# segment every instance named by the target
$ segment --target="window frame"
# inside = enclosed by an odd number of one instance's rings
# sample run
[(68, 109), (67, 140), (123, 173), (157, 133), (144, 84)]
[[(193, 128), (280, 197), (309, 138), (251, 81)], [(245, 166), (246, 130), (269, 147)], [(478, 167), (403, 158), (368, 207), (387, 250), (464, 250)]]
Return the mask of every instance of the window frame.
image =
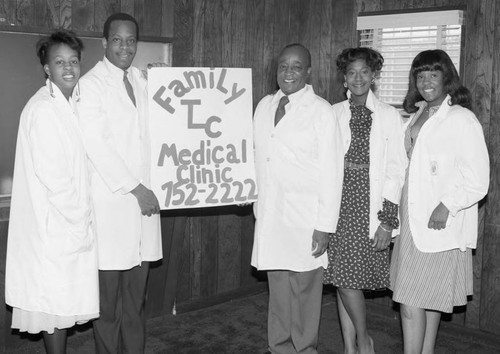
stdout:
[[(466, 30), (465, 26), (466, 22), (465, 20), (466, 12), (464, 7), (441, 7), (437, 8), (429, 8), (415, 9), (391, 11), (365, 12), (359, 13), (356, 28), (357, 35), (356, 40), (358, 46), (361, 46), (361, 35), (362, 29), (360, 29), (360, 19), (364, 20), (369, 17), (379, 16), (389, 16), (394, 15), (398, 16), (405, 15), (414, 15), (422, 13), (426, 13), (427, 14), (432, 13), (434, 14), (448, 12), (456, 12), (461, 21), (457, 24), (461, 26), (460, 41), (459, 47), (460, 51), (459, 56), (459, 66), (457, 70), (461, 79), (465, 66), (465, 38)], [(404, 113), (402, 104), (397, 104), (387, 103), (399, 109)], [(404, 27), (402, 26), (398, 26), (392, 27), (387, 26), (386, 28), (391, 28)], [(405, 27), (418, 27), (413, 25)], [(438, 24), (440, 25), (432, 24), (435, 26), (444, 25), (442, 24)], [(379, 27), (377, 28), (370, 28), (373, 29), (383, 28), (385, 27)], [(383, 67), (381, 71), (385, 71)]]

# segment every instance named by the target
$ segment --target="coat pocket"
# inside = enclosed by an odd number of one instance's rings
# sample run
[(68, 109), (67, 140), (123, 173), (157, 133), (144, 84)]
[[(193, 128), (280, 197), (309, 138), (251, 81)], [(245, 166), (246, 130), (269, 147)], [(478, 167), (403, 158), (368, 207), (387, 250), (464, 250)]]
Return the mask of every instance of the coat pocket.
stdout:
[(317, 209), (317, 203), (315, 200), (314, 196), (307, 193), (286, 193), (283, 211), (283, 216), (285, 223), (289, 226), (313, 227), (316, 221)]
[(49, 211), (46, 218), (46, 239), (45, 243), (47, 252), (55, 256), (61, 257), (88, 252), (93, 246), (94, 240), (89, 226), (86, 230), (78, 230), (72, 225), (67, 223), (63, 216), (57, 214), (57, 213)]

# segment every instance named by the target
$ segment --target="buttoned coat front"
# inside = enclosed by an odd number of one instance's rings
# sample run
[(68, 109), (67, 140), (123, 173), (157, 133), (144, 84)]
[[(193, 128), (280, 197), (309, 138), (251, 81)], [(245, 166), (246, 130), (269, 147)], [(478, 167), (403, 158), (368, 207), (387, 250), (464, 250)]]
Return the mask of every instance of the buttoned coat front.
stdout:
[(8, 236), (5, 291), (7, 305), (29, 311), (42, 312), (53, 315), (67, 316), (99, 314), (99, 305), (97, 255), (97, 246), (92, 226), (92, 213), (88, 172), (88, 163), (73, 106), (66, 99), (56, 85), (52, 84), (54, 97), (51, 96), (48, 84), (43, 87), (29, 100), (21, 115), (17, 141)]
[(96, 216), (100, 270), (128, 270), (144, 261), (155, 261), (162, 257), (161, 237), (159, 215), (148, 217), (142, 215), (137, 199), (129, 192), (140, 183), (150, 188), (150, 153), (147, 108), (146, 82), (137, 68), (131, 66), (128, 70), (128, 78), (134, 90), (137, 107), (133, 103), (127, 93), (123, 80), (124, 71), (115, 66), (105, 58), (80, 79), (80, 98), (78, 108), (84, 141), (91, 163), (91, 184)]
[(315, 94), (311, 86), (307, 84), (304, 89), (289, 96), (290, 102), (286, 107), (286, 114), (275, 128), (274, 117), (280, 98), (284, 95), (281, 91), (263, 98), (257, 107), (254, 117), (254, 138), (259, 196), (254, 208), (256, 218), (255, 235), (252, 257), (252, 265), (261, 270), (277, 269), (303, 272), (327, 266), (328, 262), (326, 253), (316, 259), (312, 254), (312, 236), (314, 230), (330, 233), (335, 231), (339, 215), (343, 174), (343, 148), (338, 121), (334, 119), (330, 104)]
[[(366, 106), (372, 113), (372, 125), (370, 133), (369, 150), (370, 165), (369, 170), (370, 207), (369, 238), (373, 239), (380, 222), (377, 215), (378, 211), (382, 209), (384, 199), (399, 205), (402, 188), (404, 184), (407, 158), (404, 146), (404, 136), (403, 123), (399, 112), (393, 107), (378, 100), (370, 89), (367, 97)], [(347, 153), (351, 142), (351, 131), (349, 123), (351, 118), (351, 113), (348, 100), (332, 105), (336, 117), (339, 121), (342, 133), (344, 152)], [(398, 234), (396, 229), (394, 235)]]

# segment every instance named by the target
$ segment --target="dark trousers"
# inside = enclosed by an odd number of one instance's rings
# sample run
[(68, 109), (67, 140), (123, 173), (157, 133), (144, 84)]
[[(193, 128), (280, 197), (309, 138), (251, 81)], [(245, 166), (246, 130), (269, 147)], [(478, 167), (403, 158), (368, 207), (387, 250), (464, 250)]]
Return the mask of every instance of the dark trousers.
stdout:
[(125, 271), (99, 271), (100, 301), (100, 317), (93, 322), (96, 350), (97, 354), (118, 354), (126, 353), (137, 354), (144, 353), (145, 341), (145, 318), (144, 307), (147, 281), (149, 269), (149, 263), (144, 261), (141, 265)]
[(323, 267), (314, 270), (304, 272), (282, 271), (268, 271), (268, 282), (270, 290), (268, 316), (268, 338), (269, 350), (274, 354), (289, 354), (293, 353), (308, 354), (317, 354), (318, 334), (321, 314)]

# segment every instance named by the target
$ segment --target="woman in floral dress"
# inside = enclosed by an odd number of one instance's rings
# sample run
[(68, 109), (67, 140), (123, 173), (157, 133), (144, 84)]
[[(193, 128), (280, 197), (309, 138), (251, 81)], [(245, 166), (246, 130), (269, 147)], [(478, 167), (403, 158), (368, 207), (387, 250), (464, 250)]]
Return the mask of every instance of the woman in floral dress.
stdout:
[(328, 250), (329, 266), (325, 274), (324, 283), (337, 286), (337, 301), (345, 348), (345, 353), (374, 353), (374, 345), (366, 326), (366, 310), (363, 290), (385, 289), (389, 286), (389, 246), (393, 230), (399, 227), (397, 214), (407, 158), (404, 149), (402, 123), (399, 113), (395, 108), (381, 102), (376, 98), (371, 89), (383, 64), (383, 57), (376, 51), (369, 48), (347, 48), (337, 57), (337, 68), (344, 76), (348, 100), (332, 105), (337, 118), (340, 122), (345, 150), (344, 179), (339, 223), (336, 232), (331, 237)]

